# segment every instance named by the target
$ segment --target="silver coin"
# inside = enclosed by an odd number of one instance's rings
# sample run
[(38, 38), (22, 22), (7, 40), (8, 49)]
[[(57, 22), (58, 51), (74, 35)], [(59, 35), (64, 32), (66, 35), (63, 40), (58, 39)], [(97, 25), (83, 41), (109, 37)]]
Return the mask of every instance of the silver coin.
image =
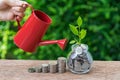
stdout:
[(81, 47), (77, 47), (75, 50), (76, 54), (82, 54), (82, 48)]
[(81, 44), (82, 49), (86, 51), (88, 51), (88, 45), (84, 44)]
[(66, 58), (64, 57), (59, 57), (58, 60), (66, 60)]

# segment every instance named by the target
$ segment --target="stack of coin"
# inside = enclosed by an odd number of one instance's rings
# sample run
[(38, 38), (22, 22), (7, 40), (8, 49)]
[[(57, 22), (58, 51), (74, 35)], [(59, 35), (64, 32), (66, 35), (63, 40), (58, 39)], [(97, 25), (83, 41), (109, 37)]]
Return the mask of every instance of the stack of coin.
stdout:
[(36, 72), (35, 67), (30, 67), (32, 68), (28, 68), (28, 72), (32, 73)]
[(64, 73), (66, 70), (66, 58), (64, 57), (59, 57), (57, 61), (58, 65), (58, 72), (60, 73)]
[(49, 69), (50, 73), (56, 73), (57, 71), (57, 63), (55, 62), (49, 62)]
[(41, 65), (36, 67), (35, 68), (36, 72), (38, 73), (42, 72), (42, 68)]
[(49, 65), (47, 64), (42, 64), (42, 72), (44, 73), (48, 73), (49, 71)]

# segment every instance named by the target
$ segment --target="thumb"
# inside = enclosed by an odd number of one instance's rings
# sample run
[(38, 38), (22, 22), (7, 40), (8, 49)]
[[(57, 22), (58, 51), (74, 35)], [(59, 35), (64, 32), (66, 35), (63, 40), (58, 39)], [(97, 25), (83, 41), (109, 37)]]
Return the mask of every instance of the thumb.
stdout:
[(6, 0), (6, 4), (12, 7), (17, 6), (19, 7), (23, 7), (23, 5), (28, 5), (28, 3), (24, 1), (18, 0)]

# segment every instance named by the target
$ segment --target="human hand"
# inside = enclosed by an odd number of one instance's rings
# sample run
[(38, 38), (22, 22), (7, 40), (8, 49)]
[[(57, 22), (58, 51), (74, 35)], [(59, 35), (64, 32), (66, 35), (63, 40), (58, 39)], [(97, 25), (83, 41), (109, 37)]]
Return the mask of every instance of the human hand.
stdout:
[(2, 21), (15, 20), (21, 21), (21, 20), (24, 16), (24, 12), (29, 4), (27, 2), (19, 0), (0, 0), (0, 20)]

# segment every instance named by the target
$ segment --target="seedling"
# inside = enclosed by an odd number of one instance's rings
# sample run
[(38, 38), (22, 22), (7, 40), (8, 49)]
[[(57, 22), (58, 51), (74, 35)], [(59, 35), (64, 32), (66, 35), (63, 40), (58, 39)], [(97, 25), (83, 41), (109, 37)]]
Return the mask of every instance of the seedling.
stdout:
[(82, 40), (85, 38), (87, 31), (85, 29), (81, 29), (82, 22), (82, 18), (79, 16), (76, 22), (77, 22), (77, 26), (70, 24), (69, 25), (70, 29), (74, 36), (74, 39), (70, 41), (70, 44), (79, 44), (80, 45)]

